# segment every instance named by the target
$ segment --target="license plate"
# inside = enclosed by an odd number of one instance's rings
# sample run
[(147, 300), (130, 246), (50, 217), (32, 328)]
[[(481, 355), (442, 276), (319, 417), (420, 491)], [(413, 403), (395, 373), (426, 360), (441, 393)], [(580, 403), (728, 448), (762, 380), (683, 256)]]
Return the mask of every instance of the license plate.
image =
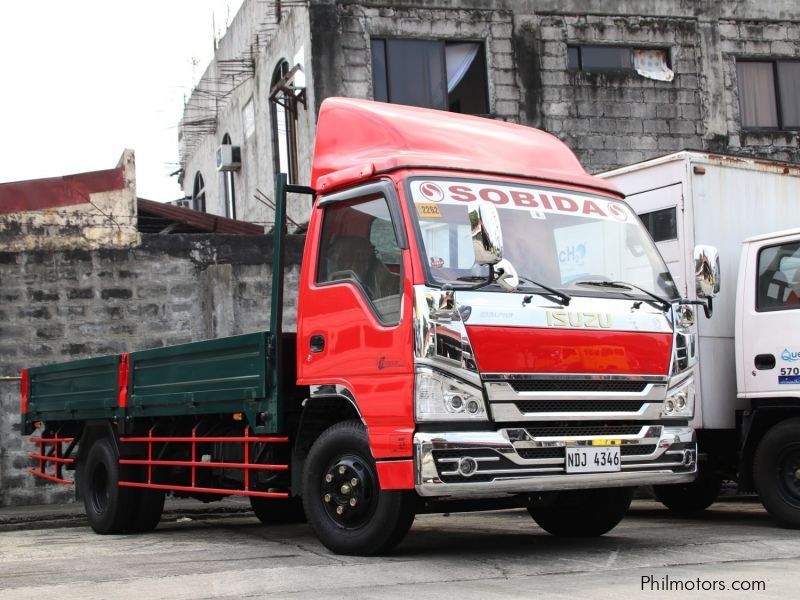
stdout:
[(566, 473), (618, 472), (621, 467), (620, 451), (619, 446), (594, 446), (590, 447), (566, 447)]

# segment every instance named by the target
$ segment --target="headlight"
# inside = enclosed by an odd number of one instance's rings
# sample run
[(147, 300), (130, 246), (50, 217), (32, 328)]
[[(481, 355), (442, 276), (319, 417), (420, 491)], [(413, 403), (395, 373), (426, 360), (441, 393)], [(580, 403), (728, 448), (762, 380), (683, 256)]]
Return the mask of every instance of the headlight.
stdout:
[(661, 418), (672, 418), (691, 419), (694, 414), (694, 402), (695, 398), (694, 377), (688, 377), (678, 384), (668, 390), (661, 413)]
[(415, 414), (417, 422), (426, 421), (455, 420), (486, 420), (487, 416), (481, 390), (437, 371), (430, 369), (418, 367), (415, 376)]

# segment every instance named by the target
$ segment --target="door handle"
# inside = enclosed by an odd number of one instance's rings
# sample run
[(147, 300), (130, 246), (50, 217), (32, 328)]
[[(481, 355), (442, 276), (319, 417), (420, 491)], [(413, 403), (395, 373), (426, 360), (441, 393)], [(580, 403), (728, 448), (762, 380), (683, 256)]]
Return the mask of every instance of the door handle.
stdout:
[(325, 339), (323, 335), (316, 334), (318, 335), (312, 335), (310, 339), (310, 351), (313, 353), (318, 353), (323, 351), (325, 346)]
[(754, 363), (756, 369), (761, 370), (768, 370), (773, 369), (776, 365), (776, 360), (774, 354), (760, 354), (755, 356)]

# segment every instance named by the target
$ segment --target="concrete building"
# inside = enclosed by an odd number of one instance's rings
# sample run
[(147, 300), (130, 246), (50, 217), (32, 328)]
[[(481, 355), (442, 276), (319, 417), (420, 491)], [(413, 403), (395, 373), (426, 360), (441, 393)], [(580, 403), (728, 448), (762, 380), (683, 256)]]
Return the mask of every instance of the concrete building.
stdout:
[[(473, 113), (541, 128), (557, 135), (573, 148), (589, 171), (602, 171), (685, 148), (792, 161), (800, 161), (800, 5), (794, 0), (698, 0), (678, 2), (666, 0), (496, 0), (492, 3), (475, 0), (320, 0), (269, 2), (246, 0), (218, 47), (216, 55), (189, 99), (179, 128), (182, 183), (195, 208), (271, 226), (274, 174), (282, 170), (298, 183), (308, 182), (316, 118), (321, 101), (330, 96), (359, 97)], [(308, 206), (292, 205), (288, 214), (298, 224), (307, 218)], [(222, 146), (219, 158), (229, 171), (217, 171), (217, 150)]]

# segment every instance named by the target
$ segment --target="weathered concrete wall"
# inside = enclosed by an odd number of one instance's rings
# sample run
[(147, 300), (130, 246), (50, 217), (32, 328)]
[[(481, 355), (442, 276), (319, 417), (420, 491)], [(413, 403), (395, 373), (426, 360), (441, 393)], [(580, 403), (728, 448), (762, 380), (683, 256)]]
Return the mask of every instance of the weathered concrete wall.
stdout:
[[(122, 178), (119, 189), (114, 189), (87, 193), (81, 190), (81, 178), (90, 178), (93, 173), (65, 177), (65, 196), (74, 195), (74, 204), (49, 208), (0, 214), (0, 251), (15, 251), (74, 248), (121, 248), (133, 246), (139, 242), (139, 234), (137, 228), (137, 206), (135, 180), (135, 163), (133, 150), (125, 150), (117, 166)], [(25, 192), (35, 196), (40, 189), (43, 194), (49, 192), (48, 185), (52, 180), (33, 180), (4, 186), (25, 185)], [(38, 203), (34, 196), (30, 201), (32, 206)]]
[[(186, 342), (268, 329), (272, 249), (272, 236), (222, 236), (144, 235), (140, 246), (125, 249), (0, 252), (0, 377), (17, 376), (23, 367)], [(0, 381), (0, 505), (58, 502), (72, 498), (66, 487), (42, 482), (26, 473), (31, 444), (21, 438), (19, 424), (19, 384), (15, 381)], [(290, 238), (288, 244), (284, 327), (288, 330), (295, 330), (295, 312), (302, 239)]]
[[(213, 214), (225, 215), (223, 174), (216, 170), (215, 152), (226, 133), (230, 135), (232, 144), (241, 146), (243, 168), (233, 173), (236, 198), (236, 218), (264, 225), (269, 232), (274, 224), (273, 210), (259, 198), (265, 195), (271, 200), (274, 195), (275, 176), (270, 94), (273, 73), (283, 59), (292, 67), (295, 56), (303, 51), (309, 109), (298, 106), (297, 133), (299, 183), (304, 184), (309, 181), (316, 117), (314, 106), (313, 78), (310, 67), (310, 36), (307, 10), (299, 7), (285, 10), (279, 28), (268, 34), (260, 31), (270, 9), (257, 0), (246, 0), (220, 43), (215, 57), (187, 102), (183, 123), (209, 118), (213, 119), (213, 132), (204, 135), (191, 152), (182, 157), (184, 172), (182, 183), (186, 195), (191, 197), (196, 174), (200, 173), (205, 181), (206, 211)], [(291, 203), (287, 208), (289, 218), (299, 223), (307, 221), (310, 213), (310, 203)], [(231, 77), (227, 61), (252, 59), (252, 72), (250, 76)], [(254, 109), (256, 127), (249, 136), (244, 130), (243, 109), (250, 100)], [(191, 128), (181, 126), (181, 136), (189, 136)]]
[[(247, 196), (240, 198), (243, 218), (270, 224), (273, 212), (252, 197), (253, 184), (270, 195), (273, 187), (273, 153), (267, 96), (269, 79), (279, 57), (290, 59), (298, 48), (304, 46), (310, 109), (301, 111), (298, 140), (302, 183), (307, 182), (316, 116), (321, 102), (328, 96), (373, 97), (370, 36), (485, 41), (490, 108), (493, 117), (545, 129), (567, 141), (590, 172), (601, 171), (686, 148), (799, 161), (798, 131), (759, 133), (741, 131), (735, 64), (736, 58), (800, 58), (800, 4), (793, 0), (697, 0), (677, 2), (672, 0), (507, 0), (313, 0), (307, 8), (292, 8), (257, 58), (256, 76), (217, 107), (218, 128), (189, 160), (184, 185), (189, 193), (195, 170), (202, 169), (210, 196), (219, 194), (212, 154), (230, 122), (240, 120), (240, 106), (251, 94), (257, 104), (255, 141), (242, 142), (247, 160), (237, 178), (246, 180)], [(667, 49), (675, 78), (672, 82), (649, 81), (635, 73), (605, 74), (567, 71), (567, 45), (604, 44)], [(231, 27), (231, 40), (241, 39), (244, 30), (252, 32), (269, 8), (248, 0)], [(302, 220), (305, 208), (298, 204), (291, 215)], [(217, 58), (226, 58), (232, 51), (223, 43)], [(213, 62), (208, 77), (216, 73)]]

